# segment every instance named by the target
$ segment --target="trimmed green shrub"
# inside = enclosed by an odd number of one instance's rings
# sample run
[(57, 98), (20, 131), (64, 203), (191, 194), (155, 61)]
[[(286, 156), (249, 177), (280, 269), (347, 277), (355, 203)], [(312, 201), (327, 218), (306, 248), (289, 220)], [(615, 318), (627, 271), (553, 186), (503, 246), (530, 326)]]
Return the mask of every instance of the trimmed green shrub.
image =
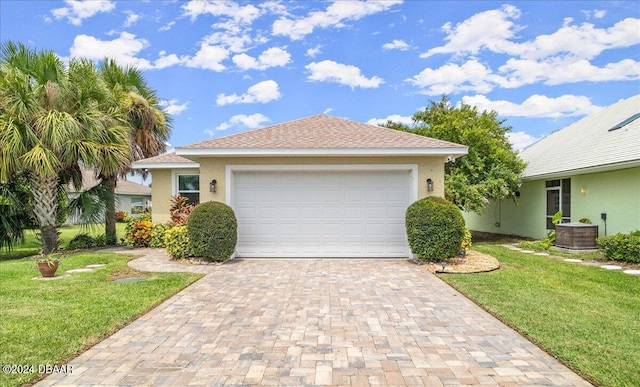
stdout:
[(413, 253), (422, 261), (440, 261), (447, 260), (457, 255), (461, 248), (465, 232), (465, 223), (460, 210), (456, 205), (441, 197), (428, 197), (416, 201), (407, 208), (405, 223), (409, 244)]
[(596, 242), (598, 248), (603, 250), (606, 258), (614, 260), (633, 262), (640, 263), (640, 229), (627, 234), (620, 233), (613, 235), (598, 238)]
[(194, 256), (191, 253), (189, 239), (187, 235), (187, 226), (174, 226), (169, 228), (168, 228), (164, 234), (164, 241), (167, 251), (171, 258), (176, 259), (181, 259)]
[(193, 255), (213, 261), (223, 261), (229, 259), (234, 252), (237, 240), (237, 221), (232, 208), (223, 203), (212, 201), (198, 204), (190, 214), (187, 223), (187, 232), (191, 245)]
[(165, 233), (171, 226), (165, 223), (153, 223), (152, 228), (151, 234), (150, 247), (155, 248), (161, 248), (166, 247), (165, 242)]

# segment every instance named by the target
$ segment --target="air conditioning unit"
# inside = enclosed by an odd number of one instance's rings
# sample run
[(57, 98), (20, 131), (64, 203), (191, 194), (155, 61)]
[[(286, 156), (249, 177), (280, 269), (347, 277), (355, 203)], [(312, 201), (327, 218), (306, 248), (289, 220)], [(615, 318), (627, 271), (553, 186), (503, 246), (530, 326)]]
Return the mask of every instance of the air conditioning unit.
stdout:
[(556, 234), (556, 241), (555, 246), (570, 249), (596, 249), (596, 240), (598, 236), (598, 226), (594, 225), (574, 222), (575, 223), (560, 223), (555, 226)]

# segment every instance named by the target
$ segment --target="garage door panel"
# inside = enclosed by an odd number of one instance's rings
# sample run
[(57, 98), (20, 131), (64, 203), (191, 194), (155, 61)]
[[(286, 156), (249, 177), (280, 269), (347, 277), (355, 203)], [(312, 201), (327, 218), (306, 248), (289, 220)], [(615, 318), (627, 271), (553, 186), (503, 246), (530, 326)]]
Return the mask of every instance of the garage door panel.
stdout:
[(404, 214), (410, 199), (410, 173), (406, 171), (287, 171), (235, 172), (232, 190), (234, 210), (238, 219), (238, 256), (341, 257), (369, 257), (408, 256), (408, 248), (404, 227)]

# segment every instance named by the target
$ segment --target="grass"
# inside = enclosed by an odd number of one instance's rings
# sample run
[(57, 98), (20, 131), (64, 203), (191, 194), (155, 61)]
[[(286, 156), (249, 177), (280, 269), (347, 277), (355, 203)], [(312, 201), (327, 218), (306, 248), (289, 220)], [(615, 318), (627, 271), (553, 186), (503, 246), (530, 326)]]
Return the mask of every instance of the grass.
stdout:
[[(41, 248), (40, 244), (36, 238), (36, 230), (27, 230), (25, 233), (25, 243), (22, 243), (16, 246), (10, 251), (4, 250), (0, 250), (0, 261), (26, 257), (38, 254)], [(78, 225), (63, 226), (59, 228), (61, 242), (61, 246), (66, 247), (72, 238), (81, 233), (86, 233), (93, 236), (98, 236), (104, 233), (104, 224), (98, 224), (90, 227)], [(118, 238), (124, 237), (124, 231), (127, 223), (116, 223), (116, 230)]]
[(500, 261), (502, 269), (489, 273), (455, 275), (451, 274), (441, 275), (442, 279), (546, 350), (570, 367), (597, 385), (608, 386), (637, 386), (640, 381), (640, 278), (617, 271), (610, 271), (595, 267), (568, 263), (561, 260), (512, 251), (501, 246), (486, 244), (478, 244), (473, 247), (484, 253), (492, 255)]
[[(40, 275), (32, 258), (0, 261), (0, 364), (38, 365), (43, 364), (65, 364), (75, 356), (103, 339), (185, 287), (198, 279), (202, 275), (187, 273), (141, 273), (127, 266), (127, 262), (131, 257), (115, 254), (92, 252), (85, 252), (69, 255), (63, 259), (57, 274), (63, 274), (66, 270), (84, 267), (89, 264), (107, 264), (91, 272), (75, 273), (67, 277), (51, 281), (32, 280)], [(19, 385), (37, 380), (38, 374), (0, 374), (0, 385)], [(111, 283), (113, 278), (134, 277), (144, 277), (145, 281), (126, 283)]]

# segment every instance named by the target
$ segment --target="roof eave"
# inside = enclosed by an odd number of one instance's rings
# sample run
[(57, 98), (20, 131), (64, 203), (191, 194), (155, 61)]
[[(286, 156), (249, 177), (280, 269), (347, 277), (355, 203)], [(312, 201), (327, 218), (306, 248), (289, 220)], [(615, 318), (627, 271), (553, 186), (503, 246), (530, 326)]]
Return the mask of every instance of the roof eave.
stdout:
[(189, 163), (179, 162), (181, 163), (173, 162), (147, 162), (149, 163), (141, 162), (132, 162), (132, 169), (148, 169), (146, 170), (155, 169), (188, 169), (199, 168), (199, 164), (194, 162)]
[(468, 147), (413, 147), (411, 148), (176, 148), (176, 154), (183, 157), (200, 157), (204, 156), (213, 157), (242, 156), (254, 157), (263, 156), (449, 156), (456, 158), (468, 154)]
[(640, 159), (636, 160), (632, 160), (608, 164), (587, 167), (561, 171), (554, 171), (542, 173), (538, 173), (534, 175), (527, 175), (523, 176), (523, 181), (542, 180), (565, 178), (569, 176), (604, 172), (617, 170), (638, 167), (640, 167)]

